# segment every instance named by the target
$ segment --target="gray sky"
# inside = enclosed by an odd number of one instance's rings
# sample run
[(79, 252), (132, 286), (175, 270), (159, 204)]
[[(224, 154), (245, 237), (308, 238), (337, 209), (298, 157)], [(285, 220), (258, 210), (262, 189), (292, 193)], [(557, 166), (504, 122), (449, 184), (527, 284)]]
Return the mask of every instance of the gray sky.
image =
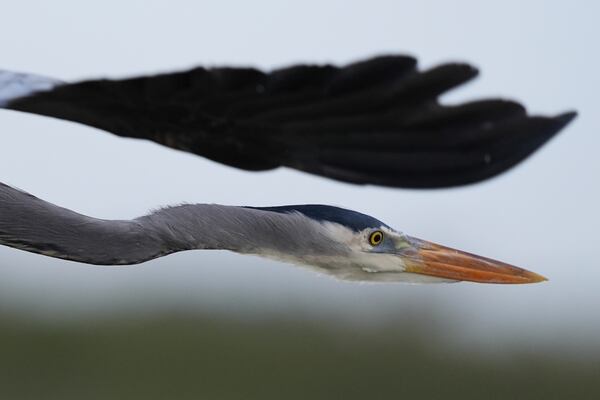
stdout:
[(445, 285), (367, 285), (343, 283), (284, 264), (222, 252), (186, 252), (128, 268), (96, 268), (0, 247), (0, 302), (4, 311), (25, 308), (41, 315), (58, 312), (69, 314), (99, 310), (183, 309), (201, 312), (295, 312), (325, 316), (338, 315), (364, 324), (400, 318), (426, 308), (445, 316), (447, 330), (476, 339), (501, 337), (505, 332), (525, 340), (566, 338), (571, 345), (583, 338), (599, 337), (600, 267), (596, 253), (600, 215), (597, 93), (600, 86), (600, 57), (597, 50), (599, 4), (586, 1), (492, 1), (411, 1), (325, 2), (320, 1), (282, 2), (105, 1), (96, 3), (56, 0), (52, 2), (21, 1), (3, 5), (0, 29), (0, 68), (46, 75), (66, 80), (105, 76), (118, 77), (183, 69), (197, 65), (249, 65), (269, 69), (297, 62), (346, 62), (382, 53), (407, 53), (418, 57), (423, 68), (448, 60), (467, 60), (482, 69), (479, 79), (443, 98), (450, 102), (495, 95), (522, 101), (533, 113), (554, 114), (575, 108), (580, 114), (574, 123), (525, 163), (501, 177), (479, 185), (450, 190), (416, 191), (353, 186), (283, 169), (262, 173), (244, 172), (150, 143), (119, 138), (95, 129), (52, 119), (0, 110), (0, 180), (55, 203), (100, 218), (130, 218), (156, 207), (185, 201), (245, 205), (316, 203), (339, 205), (368, 213), (409, 234), (526, 267), (549, 277), (549, 283), (525, 286)]

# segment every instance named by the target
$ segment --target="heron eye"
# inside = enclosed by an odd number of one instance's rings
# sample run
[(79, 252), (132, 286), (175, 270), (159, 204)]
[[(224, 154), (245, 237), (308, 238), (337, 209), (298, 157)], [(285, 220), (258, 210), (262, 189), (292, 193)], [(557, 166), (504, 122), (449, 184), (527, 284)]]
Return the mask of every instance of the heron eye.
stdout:
[(380, 244), (383, 240), (383, 232), (379, 231), (375, 231), (371, 233), (369, 237), (369, 242), (372, 246), (376, 246)]

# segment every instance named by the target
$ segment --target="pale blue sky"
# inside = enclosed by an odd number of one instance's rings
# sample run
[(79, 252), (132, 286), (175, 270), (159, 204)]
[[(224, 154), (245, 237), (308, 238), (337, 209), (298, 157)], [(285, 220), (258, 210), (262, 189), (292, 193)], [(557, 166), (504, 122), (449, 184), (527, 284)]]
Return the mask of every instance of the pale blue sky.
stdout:
[(569, 337), (569, 343), (600, 336), (600, 317), (596, 316), (600, 298), (600, 266), (596, 253), (600, 221), (598, 99), (600, 60), (597, 48), (600, 8), (596, 2), (538, 1), (446, 1), (290, 2), (105, 1), (96, 3), (72, 1), (34, 2), (23, 1), (3, 5), (0, 29), (0, 68), (41, 74), (68, 80), (102, 76), (119, 77), (205, 65), (251, 65), (269, 69), (296, 62), (346, 62), (381, 53), (409, 53), (419, 58), (425, 67), (449, 60), (468, 60), (483, 71), (479, 79), (445, 97), (448, 102), (496, 95), (522, 101), (535, 113), (552, 114), (575, 108), (580, 114), (573, 124), (528, 161), (501, 177), (480, 185), (457, 189), (422, 192), (347, 185), (288, 170), (252, 174), (146, 142), (121, 139), (92, 128), (36, 116), (0, 110), (0, 180), (77, 211), (104, 218), (131, 218), (158, 206), (186, 201), (250, 205), (329, 203), (366, 212), (411, 235), (521, 265), (550, 277), (548, 284), (515, 287), (466, 284), (421, 286), (399, 285), (363, 285), (342, 283), (284, 264), (222, 252), (191, 252), (178, 254), (131, 268), (95, 268), (0, 247), (0, 302), (5, 309), (25, 308), (40, 315), (52, 310), (66, 314), (102, 309), (140, 310), (146, 305), (160, 309), (187, 309), (205, 313), (219, 310), (262, 313), (275, 311), (344, 316), (356, 322), (397, 318), (426, 306), (439, 314), (450, 331), (487, 341), (507, 333), (526, 339)]

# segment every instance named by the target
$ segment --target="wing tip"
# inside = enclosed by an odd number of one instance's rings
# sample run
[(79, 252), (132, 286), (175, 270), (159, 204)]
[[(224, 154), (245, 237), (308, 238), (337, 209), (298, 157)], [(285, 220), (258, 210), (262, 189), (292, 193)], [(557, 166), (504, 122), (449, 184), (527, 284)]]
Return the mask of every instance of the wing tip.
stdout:
[(566, 126), (578, 116), (578, 112), (574, 110), (571, 110), (558, 115), (552, 119), (557, 122), (557, 130), (559, 130), (565, 127)]
[(478, 68), (471, 64), (464, 62), (451, 62), (447, 63), (441, 64), (432, 69), (443, 69), (454, 72), (456, 74), (465, 77), (465, 80), (469, 80), (474, 78), (479, 75), (480, 71)]
[(578, 114), (576, 111), (572, 110), (557, 115), (553, 117), (542, 117), (546, 122), (545, 134), (546, 138), (544, 141), (545, 142), (550, 139), (556, 135), (560, 132), (576, 118)]

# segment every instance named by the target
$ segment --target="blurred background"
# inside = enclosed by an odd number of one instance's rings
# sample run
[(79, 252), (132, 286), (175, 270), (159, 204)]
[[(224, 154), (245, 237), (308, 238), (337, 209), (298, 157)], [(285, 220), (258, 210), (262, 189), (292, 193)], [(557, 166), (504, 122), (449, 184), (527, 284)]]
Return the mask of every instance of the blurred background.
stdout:
[(188, 202), (262, 206), (305, 203), (331, 204), (365, 212), (408, 234), (519, 265), (549, 277), (549, 283), (521, 286), (461, 284), (443, 285), (373, 284), (344, 283), (281, 263), (224, 252), (184, 252), (133, 267), (93, 267), (0, 247), (0, 399), (97, 399), (402, 398), (600, 398), (600, 268), (597, 254), (600, 220), (597, 93), (600, 88), (599, 26), (600, 4), (589, 1), (455, 1), (281, 2), (121, 1), (85, 2), (56, 0), (51, 2), (23, 1), (3, 4), (0, 28), (0, 68), (41, 74), (67, 80), (97, 77), (121, 77), (179, 70), (197, 66), (239, 65), (272, 69), (298, 62), (345, 63), (377, 54), (404, 53), (417, 56), (423, 69), (446, 61), (469, 61), (482, 70), (479, 79), (443, 97), (444, 103), (495, 96), (522, 101), (532, 113), (551, 115), (574, 109), (580, 113), (576, 120), (535, 155), (505, 175), (482, 184), (449, 190), (421, 191), (352, 186), (285, 169), (259, 173), (244, 172), (148, 142), (119, 138), (92, 128), (38, 116), (0, 110), (0, 180), (49, 201), (91, 216), (115, 219), (137, 217), (158, 206)]

